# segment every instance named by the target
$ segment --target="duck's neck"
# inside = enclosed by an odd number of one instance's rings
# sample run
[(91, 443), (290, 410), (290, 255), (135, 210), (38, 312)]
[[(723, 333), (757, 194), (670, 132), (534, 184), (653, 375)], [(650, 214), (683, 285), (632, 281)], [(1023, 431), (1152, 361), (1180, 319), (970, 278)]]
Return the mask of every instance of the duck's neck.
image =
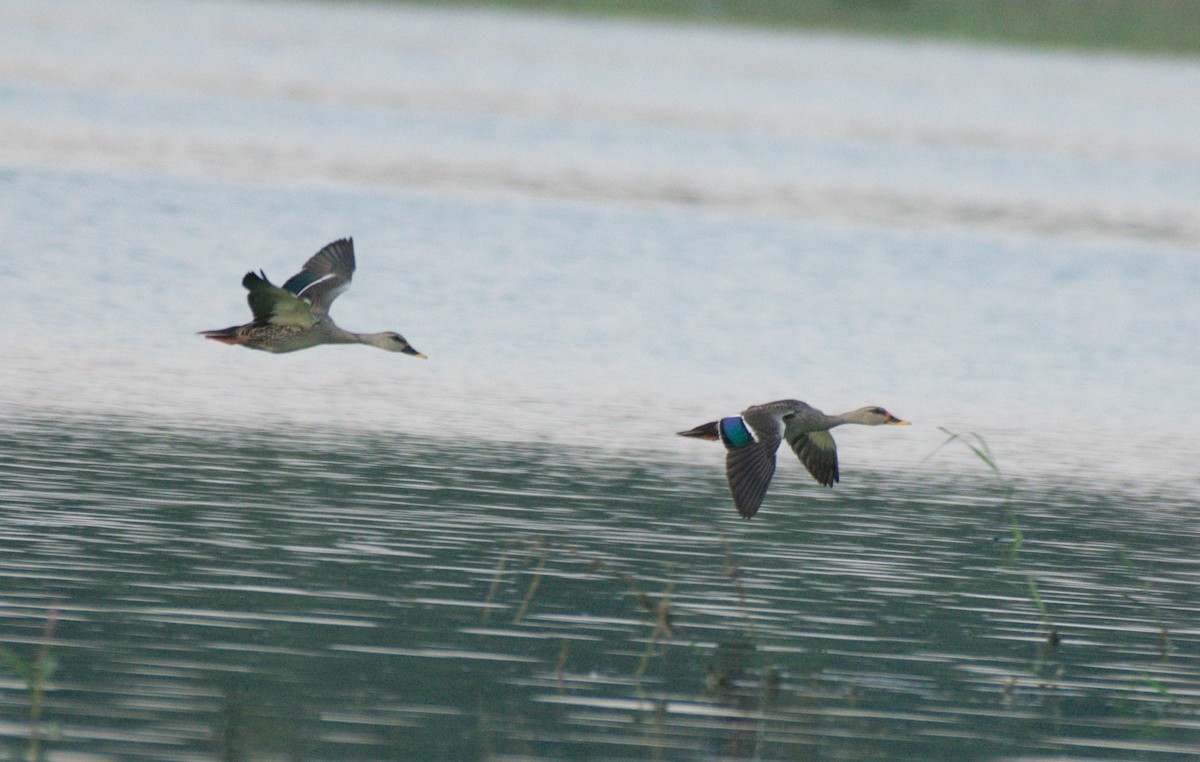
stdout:
[(845, 424), (854, 424), (869, 425), (870, 421), (868, 420), (866, 411), (861, 409), (854, 410), (835, 415), (828, 415), (822, 414), (825, 423), (827, 423), (826, 429), (828, 429)]
[(365, 344), (380, 347), (387, 338), (387, 333), (359, 333), (343, 329), (327, 319), (325, 330), (329, 343), (336, 344)]
[(386, 334), (357, 334), (353, 331), (344, 331), (341, 329), (337, 329), (337, 343), (346, 344), (367, 344), (368, 347), (380, 347), (386, 339)]
[(386, 345), (392, 342), (392, 334), (386, 332), (374, 333), (358, 333), (347, 331), (341, 331), (348, 337), (347, 341), (351, 342), (364, 344), (380, 348), (386, 348)]
[(360, 334), (344, 330), (332, 322), (333, 321), (325, 317), (324, 324), (324, 333), (326, 337), (326, 343), (337, 344), (364, 343), (360, 337)]

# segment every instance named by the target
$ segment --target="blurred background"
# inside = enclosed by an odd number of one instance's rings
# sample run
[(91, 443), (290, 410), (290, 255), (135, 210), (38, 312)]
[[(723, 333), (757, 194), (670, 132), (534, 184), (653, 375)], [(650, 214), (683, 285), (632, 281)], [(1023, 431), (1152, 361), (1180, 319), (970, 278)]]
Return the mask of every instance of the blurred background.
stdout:
[[(1194, 600), (1200, 357), (1200, 6), (1194, 0), (993, 2), (938, 0), (456, 3), (0, 0), (0, 504), (0, 641), (8, 668), (0, 680), (0, 732), (16, 759), (676, 758), (1177, 759), (1196, 753), (1198, 647)], [(881, 404), (913, 427), (837, 430), (844, 482), (831, 492), (814, 485), (785, 448), (762, 514), (746, 524), (731, 511), (720, 450), (673, 432), (787, 396), (832, 413)], [(428, 361), (357, 347), (323, 347), (280, 356), (205, 341), (195, 333), (249, 320), (241, 276), (260, 267), (278, 284), (328, 241), (354, 236), (359, 271), (331, 314), (352, 331), (399, 330)]]

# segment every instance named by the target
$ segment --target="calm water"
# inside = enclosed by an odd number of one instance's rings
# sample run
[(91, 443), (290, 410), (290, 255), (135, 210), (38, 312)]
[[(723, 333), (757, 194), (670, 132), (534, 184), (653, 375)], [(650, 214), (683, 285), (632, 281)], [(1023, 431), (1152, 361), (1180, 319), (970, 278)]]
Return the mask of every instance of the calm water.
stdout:
[[(0, 469), (0, 639), (10, 664), (0, 675), (0, 741), (13, 759), (27, 757), (33, 737), (51, 760), (481, 759), (1188, 759), (1200, 754), (1200, 664), (1196, 378), (1200, 378), (1200, 99), (1199, 64), (368, 5), (0, 2)], [(787, 455), (759, 517), (738, 521), (723, 486), (720, 449), (672, 433), (754, 403), (793, 395), (832, 412), (877, 403), (916, 423), (909, 429), (839, 431), (843, 484), (821, 491)], [(203, 342), (194, 333), (245, 319), (241, 274), (257, 267), (282, 280), (327, 240), (355, 236), (359, 276), (333, 312), (347, 328), (402, 331), (430, 361), (351, 346), (274, 356)], [(42, 650), (55, 660), (37, 724), (17, 661), (33, 662)], [(938, 428), (981, 435), (1001, 471), (989, 467)]]

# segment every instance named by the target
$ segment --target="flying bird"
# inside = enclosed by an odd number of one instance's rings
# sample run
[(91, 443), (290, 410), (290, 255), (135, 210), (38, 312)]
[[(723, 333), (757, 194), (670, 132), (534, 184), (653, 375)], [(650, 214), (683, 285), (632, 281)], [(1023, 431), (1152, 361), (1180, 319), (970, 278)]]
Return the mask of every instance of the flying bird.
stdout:
[(879, 406), (869, 406), (838, 415), (828, 415), (799, 400), (786, 399), (749, 407), (738, 415), (703, 424), (687, 431), (677, 432), (682, 436), (722, 442), (726, 448), (726, 475), (736, 509), (743, 518), (750, 519), (758, 512), (775, 470), (776, 451), (784, 439), (817, 482), (830, 488), (840, 479), (835, 441), (828, 430), (843, 424), (880, 425), (909, 425)]
[(349, 287), (355, 268), (355, 258), (352, 238), (344, 238), (328, 244), (308, 260), (300, 271), (279, 287), (272, 284), (263, 271), (246, 273), (241, 284), (248, 290), (248, 302), (253, 314), (253, 322), (218, 330), (200, 331), (204, 336), (218, 341), (276, 353), (292, 352), (324, 344), (365, 344), (389, 351), (399, 352), (421, 358), (425, 357), (396, 332), (360, 333), (344, 330), (335, 324), (328, 312), (333, 301)]

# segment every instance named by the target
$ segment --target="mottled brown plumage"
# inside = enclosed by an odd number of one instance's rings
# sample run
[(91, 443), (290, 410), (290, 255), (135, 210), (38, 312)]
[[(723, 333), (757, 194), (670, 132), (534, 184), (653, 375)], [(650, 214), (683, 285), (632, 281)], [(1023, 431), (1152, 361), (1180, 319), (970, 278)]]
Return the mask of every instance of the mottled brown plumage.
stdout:
[(203, 336), (218, 341), (276, 353), (292, 352), (324, 344), (365, 344), (389, 351), (399, 352), (423, 358), (400, 334), (394, 332), (358, 333), (344, 330), (334, 323), (328, 312), (333, 301), (349, 287), (355, 268), (355, 259), (352, 239), (348, 238), (330, 243), (307, 261), (299, 273), (289, 278), (281, 288), (271, 284), (264, 273), (247, 272), (242, 284), (248, 291), (248, 301), (254, 317), (252, 322), (223, 329), (202, 331)]

